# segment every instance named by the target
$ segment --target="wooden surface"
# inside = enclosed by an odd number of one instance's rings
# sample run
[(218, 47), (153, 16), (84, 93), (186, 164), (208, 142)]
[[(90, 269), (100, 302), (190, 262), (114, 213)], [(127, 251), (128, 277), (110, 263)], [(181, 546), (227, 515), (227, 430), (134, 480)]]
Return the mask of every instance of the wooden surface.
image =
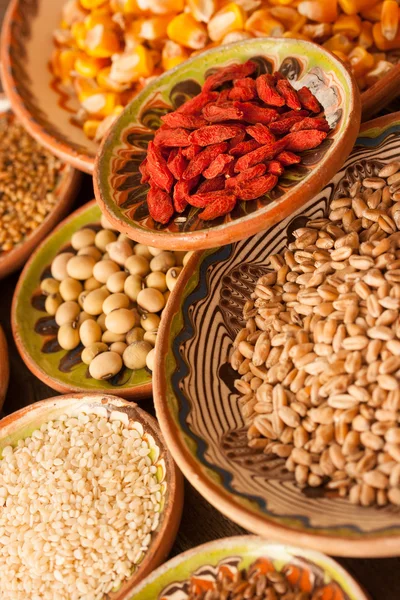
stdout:
[[(179, 533), (171, 553), (171, 557), (187, 549), (218, 538), (247, 533), (242, 528), (223, 516), (197, 493), (189, 483), (185, 481), (185, 499), (183, 515)], [(18, 278), (18, 273), (0, 282), (0, 323), (4, 329), (9, 346), (11, 375), (9, 387), (3, 411), (7, 414), (29, 404), (57, 394), (52, 390), (43, 384), (30, 373), (20, 358), (12, 339), (10, 324), (10, 311), (13, 292)], [(400, 557), (391, 559), (339, 559), (340, 563), (364, 586), (371, 596), (372, 600), (400, 600)], [(94, 197), (90, 178), (85, 176), (80, 195), (71, 211)], [(140, 406), (150, 412), (154, 412), (153, 403), (150, 399), (139, 402)], [(7, 5), (9, 0), (0, 0), (0, 21)]]

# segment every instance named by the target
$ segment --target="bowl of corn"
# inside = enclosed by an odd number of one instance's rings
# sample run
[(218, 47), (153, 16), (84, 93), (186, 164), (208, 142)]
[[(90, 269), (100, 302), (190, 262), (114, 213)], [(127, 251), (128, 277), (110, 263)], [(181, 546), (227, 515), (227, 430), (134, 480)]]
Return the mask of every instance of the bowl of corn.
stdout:
[(68, 0), (62, 4), (41, 0), (33, 4), (27, 0), (12, 0), (3, 26), (1, 55), (3, 80), (14, 109), (32, 135), (62, 158), (83, 171), (92, 172), (98, 144), (105, 132), (129, 102), (154, 78), (204, 50), (253, 37), (283, 37), (313, 41), (337, 55), (354, 74), (362, 94), (364, 116), (368, 117), (397, 95), (398, 63), (400, 48), (399, 7), (395, 0), (334, 0), (330, 2), (277, 0), (243, 0), (221, 4), (212, 0)]

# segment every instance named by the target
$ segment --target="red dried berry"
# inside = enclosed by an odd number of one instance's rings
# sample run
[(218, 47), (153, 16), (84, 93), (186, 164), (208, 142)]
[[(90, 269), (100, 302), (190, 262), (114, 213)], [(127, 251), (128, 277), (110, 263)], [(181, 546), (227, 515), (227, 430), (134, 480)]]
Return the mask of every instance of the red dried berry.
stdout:
[(234, 156), (241, 156), (246, 155), (246, 154), (255, 150), (260, 147), (260, 145), (257, 141), (253, 139), (253, 140), (244, 141), (239, 143), (232, 148), (231, 149), (228, 153)]
[(182, 114), (187, 114), (189, 115), (199, 113), (208, 103), (216, 101), (218, 97), (218, 92), (208, 92), (202, 91), (201, 93), (186, 102), (179, 107), (175, 112)]
[(218, 190), (202, 193), (198, 193), (191, 195), (188, 199), (189, 204), (196, 207), (203, 208), (208, 205), (213, 203), (216, 200), (227, 196), (231, 196), (233, 192), (229, 192), (224, 190)]
[(213, 203), (209, 205), (199, 214), (199, 218), (206, 221), (211, 220), (224, 215), (232, 211), (235, 206), (236, 202), (236, 196), (232, 194), (225, 194), (225, 196), (222, 196), (216, 199)]
[(188, 160), (183, 156), (182, 149), (180, 148), (175, 150), (171, 151), (167, 163), (169, 169), (176, 180), (182, 179), (181, 178), (188, 165)]
[(207, 179), (212, 179), (227, 172), (229, 165), (234, 159), (234, 157), (227, 154), (221, 154), (215, 158), (208, 168), (203, 171), (202, 175)]
[(285, 101), (283, 97), (278, 93), (273, 84), (269, 75), (260, 75), (256, 81), (257, 92), (260, 99), (268, 105), (280, 107), (285, 105)]
[(154, 137), (154, 143), (156, 146), (167, 147), (176, 147), (189, 146), (191, 142), (189, 140), (189, 132), (181, 127), (176, 129), (168, 129), (158, 130)]
[(162, 155), (160, 150), (151, 140), (148, 145), (147, 154), (147, 169), (151, 180), (160, 188), (168, 192), (171, 190), (174, 180), (174, 179), (168, 167), (167, 163)]
[(283, 151), (275, 157), (283, 166), (289, 166), (295, 164), (297, 164), (301, 162), (301, 157), (291, 152), (287, 151)]
[(184, 211), (188, 203), (188, 200), (190, 193), (198, 183), (200, 177), (196, 177), (190, 180), (181, 180), (177, 182), (174, 188), (173, 201), (175, 210), (180, 213)]
[(159, 187), (152, 183), (147, 195), (147, 203), (150, 215), (157, 222), (165, 224), (170, 220), (174, 212), (174, 207), (170, 195)]
[(197, 131), (192, 132), (189, 137), (191, 143), (197, 144), (201, 146), (207, 146), (225, 141), (234, 137), (242, 130), (236, 126), (214, 125), (210, 125), (199, 128)]
[(271, 123), (269, 127), (270, 131), (276, 135), (284, 135), (289, 132), (290, 132), (291, 128), (294, 124), (303, 120), (303, 116), (291, 116), (291, 117), (277, 121)]
[(230, 189), (234, 188), (238, 183), (245, 181), (251, 181), (249, 180), (262, 176), (266, 172), (267, 168), (265, 164), (260, 163), (240, 173), (235, 176), (225, 180), (225, 188)]
[(257, 98), (256, 81), (250, 78), (243, 78), (235, 80), (233, 88), (229, 92), (229, 99), (232, 100), (241, 101), (245, 102), (253, 100)]
[(239, 143), (243, 142), (246, 136), (246, 131), (244, 128), (236, 134), (234, 137), (229, 140), (229, 148), (232, 149), (238, 145)]
[(290, 151), (299, 152), (307, 150), (312, 149), (320, 145), (323, 140), (327, 137), (327, 133), (323, 131), (313, 130), (307, 130), (288, 134), (283, 140), (286, 141), (286, 149)]
[(246, 128), (246, 132), (258, 142), (263, 145), (275, 142), (276, 138), (275, 137), (268, 127), (260, 123), (256, 124), (257, 125), (250, 126)]
[(168, 127), (172, 128), (176, 128), (197, 129), (202, 126), (206, 125), (206, 121), (203, 117), (195, 115), (191, 115), (183, 114), (175, 112), (171, 112), (161, 117), (161, 119)]
[(230, 65), (219, 70), (207, 78), (203, 86), (203, 92), (207, 92), (213, 90), (221, 85), (225, 82), (240, 78), (246, 77), (254, 72), (257, 67), (256, 63), (250, 61), (245, 62), (247, 63)]
[(297, 93), (291, 85), (289, 81), (285, 79), (282, 79), (277, 82), (276, 88), (279, 93), (284, 97), (286, 105), (290, 108), (294, 110), (301, 110), (301, 104)]
[(227, 89), (222, 90), (219, 94), (217, 101), (216, 100), (216, 105), (220, 106), (228, 102), (229, 100), (230, 89), (227, 88)]
[(259, 177), (248, 182), (244, 182), (240, 183), (235, 186), (234, 191), (238, 199), (246, 201), (256, 199), (262, 196), (274, 188), (277, 183), (278, 179), (275, 175), (270, 174)]
[(229, 145), (225, 142), (207, 147), (194, 157), (190, 162), (182, 177), (187, 180), (197, 176), (203, 173), (203, 172), (219, 154), (225, 153)]
[(323, 117), (307, 117), (294, 124), (291, 129), (291, 132), (295, 132), (297, 131), (315, 129), (321, 131), (329, 132), (330, 128), (327, 120)]
[(229, 181), (222, 175), (212, 179), (204, 180), (199, 186), (196, 193), (201, 194), (209, 192), (218, 191), (224, 189), (225, 185), (225, 181)]
[(268, 108), (263, 108), (251, 103), (234, 102), (234, 106), (243, 112), (243, 119), (249, 123), (257, 123), (268, 124), (274, 121), (278, 118), (279, 114), (276, 110)]
[(147, 183), (150, 179), (150, 175), (148, 171), (147, 162), (147, 158), (145, 158), (141, 164), (139, 166), (139, 170), (142, 176), (141, 179), (140, 183), (142, 184)]
[(237, 108), (231, 103), (227, 105), (223, 106), (219, 106), (215, 104), (210, 104), (205, 107), (202, 112), (205, 119), (210, 122), (213, 123), (229, 120), (243, 120), (243, 112)]
[(273, 161), (268, 162), (266, 166), (267, 166), (267, 172), (278, 177), (282, 175), (284, 171), (284, 168), (280, 161), (276, 160), (271, 160)]
[(203, 147), (199, 145), (195, 144), (191, 144), (191, 145), (187, 147), (182, 149), (182, 152), (183, 156), (190, 160), (192, 159), (203, 150)]
[(309, 111), (307, 110), (301, 109), (303, 110), (294, 110), (286, 111), (281, 114), (278, 119), (278, 121), (281, 120), (289, 118), (294, 116), (299, 117), (304, 117), (302, 118), (309, 116)]
[(239, 158), (235, 166), (235, 171), (239, 172), (243, 171), (256, 164), (272, 159), (286, 147), (286, 140), (285, 138), (272, 144), (265, 145)]
[(321, 110), (321, 106), (317, 99), (308, 88), (304, 86), (297, 91), (298, 97), (304, 109), (306, 109), (314, 113), (319, 113)]

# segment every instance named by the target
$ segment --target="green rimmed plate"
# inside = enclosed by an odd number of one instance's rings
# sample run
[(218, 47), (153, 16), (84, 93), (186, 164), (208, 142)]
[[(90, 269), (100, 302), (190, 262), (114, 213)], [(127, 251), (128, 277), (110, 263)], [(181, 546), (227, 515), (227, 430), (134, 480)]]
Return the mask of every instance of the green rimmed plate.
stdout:
[[(342, 62), (333, 55), (313, 43), (293, 39), (266, 38), (248, 40), (207, 51), (157, 78), (144, 89), (123, 112), (104, 140), (96, 160), (94, 178), (95, 194), (101, 209), (116, 228), (137, 241), (160, 248), (186, 250), (203, 249), (229, 243), (255, 234), (297, 210), (325, 185), (342, 165), (353, 145), (358, 132), (360, 120), (360, 98), (356, 84)], [(148, 186), (141, 184), (138, 168), (145, 155), (148, 142), (161, 124), (160, 117), (199, 92), (206, 75), (212, 70), (236, 62), (243, 62), (249, 59), (255, 60), (259, 74), (278, 70), (288, 77), (296, 88), (306, 85), (314, 92), (323, 106), (332, 130), (329, 136), (319, 148), (303, 153), (302, 164), (288, 169), (272, 192), (257, 200), (239, 203), (230, 214), (210, 222), (205, 222), (198, 218), (199, 209), (189, 207), (165, 226), (155, 223), (149, 215), (146, 200)]]
[(69, 241), (73, 233), (86, 225), (100, 222), (101, 211), (93, 200), (76, 211), (61, 223), (47, 239), (37, 249), (22, 272), (14, 294), (12, 309), (12, 328), (17, 347), (25, 363), (35, 376), (54, 389), (60, 392), (86, 392), (115, 393), (126, 398), (140, 398), (150, 396), (152, 389), (152, 377), (149, 369), (133, 370), (124, 369), (121, 375), (110, 381), (99, 381), (89, 377), (87, 366), (79, 360), (79, 352), (60, 350), (54, 352), (52, 342), (56, 335), (41, 335), (34, 330), (49, 331), (48, 326), (55, 326), (52, 319), (46, 319), (46, 314), (40, 300), (40, 281), (45, 275), (55, 256), (69, 245)]
[(368, 600), (367, 596), (356, 582), (336, 561), (318, 552), (272, 543), (255, 536), (240, 536), (213, 541), (183, 553), (161, 566), (125, 596), (124, 600), (187, 600), (187, 580), (195, 581), (198, 589), (207, 590), (211, 581), (215, 580), (218, 570), (222, 567), (226, 576), (235, 575), (238, 569), (248, 568), (254, 561), (260, 558), (265, 559), (265, 568), (272, 566), (280, 572), (285, 567), (290, 573), (291, 581), (296, 581), (301, 578), (300, 589), (313, 592), (319, 591), (321, 599), (350, 600)]
[(325, 216), (330, 199), (347, 196), (351, 185), (363, 178), (375, 175), (381, 166), (393, 160), (400, 160), (400, 112), (364, 124), (352, 153), (343, 167), (326, 187), (301, 210), (281, 223), (247, 240), (193, 256), (171, 297), (159, 335), (155, 371), (153, 375), (155, 405), (161, 428), (175, 459), (185, 475), (206, 499), (230, 518), (249, 530), (264, 536), (342, 556), (384, 556), (397, 555), (400, 542), (400, 507), (358, 507), (341, 498), (300, 492), (281, 463), (256, 450), (247, 448), (247, 434), (238, 404), (238, 394), (232, 384), (237, 375), (229, 366), (228, 359), (234, 337), (242, 327), (241, 317), (244, 304), (252, 292), (256, 281), (264, 273), (268, 256), (284, 248), (294, 229), (305, 225), (308, 218)]

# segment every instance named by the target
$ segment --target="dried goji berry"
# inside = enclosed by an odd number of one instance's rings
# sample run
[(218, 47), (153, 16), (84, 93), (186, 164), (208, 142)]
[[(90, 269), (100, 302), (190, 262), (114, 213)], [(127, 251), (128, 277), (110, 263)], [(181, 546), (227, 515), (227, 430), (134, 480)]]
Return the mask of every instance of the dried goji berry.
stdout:
[(175, 111), (182, 114), (195, 114), (200, 112), (208, 103), (216, 101), (218, 97), (218, 92), (207, 92), (203, 90), (201, 93), (184, 103)]
[(302, 109), (300, 110), (292, 110), (283, 112), (279, 117), (277, 121), (289, 118), (294, 116), (299, 117), (304, 117), (302, 118), (309, 116), (310, 112), (307, 110)]
[(254, 72), (258, 66), (250, 60), (242, 64), (234, 64), (220, 69), (207, 78), (203, 86), (203, 91), (206, 92), (214, 89), (218, 87), (223, 83), (227, 81), (231, 81), (235, 79), (246, 77)]
[(254, 178), (262, 176), (266, 171), (267, 167), (264, 163), (260, 163), (246, 170), (241, 172), (235, 176), (229, 178), (225, 180), (225, 189), (231, 189), (241, 182), (245, 181), (249, 181)]
[(189, 133), (186, 129), (180, 128), (175, 129), (168, 129), (158, 130), (154, 137), (154, 143), (156, 146), (169, 147), (176, 147), (189, 146), (191, 142), (189, 140)]
[(199, 145), (195, 144), (191, 144), (191, 145), (185, 148), (182, 148), (182, 152), (183, 156), (184, 156), (190, 160), (192, 159), (203, 150), (203, 147)]
[(161, 117), (161, 119), (168, 127), (173, 128), (177, 128), (196, 129), (205, 125), (206, 121), (202, 116), (186, 114), (182, 113), (172, 112)]
[(268, 105), (280, 107), (285, 105), (285, 99), (280, 95), (271, 81), (271, 78), (267, 75), (260, 75), (256, 81), (257, 92), (260, 99)]
[(181, 180), (177, 182), (174, 188), (173, 201), (175, 210), (180, 213), (184, 211), (188, 203), (188, 198), (191, 190), (197, 185), (199, 180), (199, 176), (189, 180)]
[(242, 130), (236, 126), (214, 125), (208, 125), (200, 128), (189, 135), (190, 142), (202, 146), (206, 146), (222, 142), (235, 136)]
[(229, 145), (225, 142), (220, 143), (212, 145), (207, 147), (194, 157), (190, 162), (182, 177), (187, 180), (197, 176), (203, 173), (203, 172), (219, 154), (225, 153)]
[(297, 91), (298, 97), (303, 107), (304, 108), (314, 113), (317, 113), (321, 111), (321, 107), (317, 99), (307, 87), (305, 85)]
[(225, 181), (230, 181), (224, 179), (226, 178), (222, 175), (212, 179), (204, 180), (199, 186), (196, 193), (201, 194), (214, 191), (218, 191), (224, 189), (225, 185)]
[(301, 104), (297, 93), (291, 85), (288, 80), (283, 79), (278, 81), (276, 87), (278, 92), (284, 97), (286, 105), (290, 108), (294, 110), (301, 110)]
[(150, 179), (150, 175), (148, 171), (147, 162), (147, 158), (145, 158), (139, 167), (139, 170), (142, 176), (141, 179), (140, 183), (145, 184), (143, 183), (147, 183)]
[(284, 170), (284, 168), (282, 164), (277, 160), (274, 160), (270, 161), (266, 164), (267, 168), (267, 172), (273, 175), (279, 176), (283, 174)]
[(212, 220), (216, 218), (224, 215), (232, 211), (235, 206), (236, 202), (236, 196), (232, 194), (225, 194), (225, 196), (222, 196), (216, 199), (213, 203), (209, 205), (198, 215), (200, 219), (207, 221)]
[(210, 122), (213, 123), (229, 120), (243, 120), (243, 112), (236, 107), (231, 103), (229, 105), (221, 106), (214, 104), (210, 104), (205, 107), (202, 112), (205, 119)]
[(247, 201), (252, 200), (258, 198), (262, 196), (274, 188), (277, 183), (278, 179), (275, 175), (269, 174), (253, 179), (248, 182), (241, 182), (235, 186), (234, 191), (238, 199)]
[(248, 77), (246, 78), (238, 79), (234, 81), (234, 86), (229, 92), (229, 98), (232, 100), (241, 101), (245, 102), (253, 100), (257, 98), (256, 81)]
[(244, 141), (239, 143), (232, 148), (231, 149), (228, 153), (234, 156), (242, 156), (250, 152), (251, 152), (260, 147), (260, 145), (257, 141), (253, 139), (253, 140)]
[(301, 157), (289, 151), (284, 151), (282, 152), (276, 156), (276, 159), (284, 166), (289, 166), (295, 164), (297, 164), (301, 162)]
[(152, 183), (147, 195), (147, 203), (150, 215), (156, 221), (163, 224), (167, 223), (173, 215), (174, 211), (174, 207), (170, 195), (159, 187)]
[(294, 124), (304, 119), (304, 117), (295, 115), (286, 119), (282, 119), (278, 121), (271, 123), (269, 127), (270, 131), (276, 135), (283, 135), (289, 132)]
[(232, 195), (232, 192), (228, 192), (224, 190), (215, 190), (217, 191), (212, 191), (200, 193), (196, 193), (192, 195), (188, 198), (188, 203), (193, 206), (200, 208), (203, 208), (208, 205), (213, 203), (217, 199), (224, 197), (227, 195)]
[(260, 123), (246, 128), (246, 132), (258, 142), (263, 145), (275, 142), (276, 138), (267, 126)]
[(224, 104), (229, 101), (230, 88), (227, 88), (219, 92), (218, 100), (217, 98), (216, 105), (218, 105), (219, 106)]
[(234, 157), (227, 154), (219, 154), (213, 161), (208, 168), (203, 171), (202, 175), (207, 179), (212, 179), (227, 172), (229, 164), (234, 160)]
[(288, 134), (283, 140), (286, 141), (286, 149), (292, 151), (296, 152), (300, 152), (306, 150), (312, 149), (320, 145), (323, 140), (327, 137), (327, 133), (323, 131), (313, 130), (307, 130)]
[(238, 145), (239, 143), (243, 142), (246, 136), (246, 131), (243, 127), (234, 137), (229, 140), (229, 148), (231, 149)]
[(268, 108), (263, 108), (251, 103), (234, 102), (234, 106), (243, 112), (243, 119), (248, 122), (256, 124), (257, 123), (269, 124), (270, 123), (278, 118), (279, 114), (276, 110)]
[(304, 130), (314, 129), (322, 131), (328, 132), (330, 129), (329, 125), (327, 121), (324, 117), (307, 117), (294, 124), (291, 129), (291, 132), (294, 132)]
[(235, 87), (243, 89), (248, 89), (253, 91), (256, 98), (256, 80), (255, 80), (250, 77), (242, 77), (244, 78), (239, 78), (234, 80), (234, 87)]
[(272, 144), (268, 144), (261, 147), (239, 158), (235, 166), (235, 171), (238, 172), (243, 171), (254, 165), (267, 160), (270, 160), (283, 150), (285, 149), (286, 145), (286, 138), (285, 138)]
[(188, 160), (183, 156), (181, 147), (176, 150), (172, 150), (169, 156), (167, 163), (168, 167), (175, 179), (179, 180), (182, 176), (184, 172), (188, 165)]
[(147, 169), (151, 179), (156, 185), (167, 192), (170, 191), (174, 181), (174, 179), (160, 150), (151, 140), (148, 145), (147, 154)]

